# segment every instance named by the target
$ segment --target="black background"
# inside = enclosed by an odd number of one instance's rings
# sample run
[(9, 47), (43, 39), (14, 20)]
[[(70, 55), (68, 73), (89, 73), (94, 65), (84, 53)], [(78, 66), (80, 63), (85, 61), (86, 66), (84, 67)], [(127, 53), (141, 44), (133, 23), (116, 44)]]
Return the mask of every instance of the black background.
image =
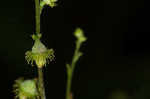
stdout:
[[(65, 99), (65, 89), (66, 75), (65, 64), (71, 61), (74, 49), (75, 43), (75, 39), (73, 35), (74, 30), (78, 27), (81, 27), (84, 31), (88, 39), (84, 44), (81, 49), (85, 53), (78, 63), (75, 73), (73, 81), (73, 91), (75, 99), (107, 99), (112, 92), (116, 90), (120, 90), (124, 91), (133, 99), (150, 99), (149, 90), (150, 92), (150, 47), (149, 45), (150, 41), (149, 36), (150, 38), (150, 7), (148, 1), (144, 0), (136, 1), (138, 0), (64, 0), (59, 0), (56, 8), (45, 7), (41, 16), (41, 31), (43, 34), (42, 41), (46, 46), (55, 50), (55, 61), (49, 64), (45, 69), (45, 80), (46, 92), (48, 99), (52, 98), (57, 99)], [(1, 32), (0, 45), (0, 56), (1, 60), (0, 63), (1, 67), (7, 67), (8, 73), (8, 99), (12, 99), (13, 95), (12, 92), (11, 94), (13, 81), (19, 77), (32, 78), (36, 76), (36, 67), (32, 67), (28, 65), (24, 58), (24, 54), (27, 50), (31, 50), (33, 43), (30, 35), (34, 33), (35, 29), (34, 8), (34, 0), (10, 0), (5, 3), (1, 3), (1, 8), (2, 10), (0, 16), (1, 21), (0, 24)]]

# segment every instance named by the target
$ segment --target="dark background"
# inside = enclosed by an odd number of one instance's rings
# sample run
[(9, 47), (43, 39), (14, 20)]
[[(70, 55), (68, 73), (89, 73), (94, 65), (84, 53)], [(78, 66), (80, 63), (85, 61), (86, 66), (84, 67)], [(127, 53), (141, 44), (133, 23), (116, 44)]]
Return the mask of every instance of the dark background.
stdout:
[[(88, 39), (86, 43), (85, 42), (81, 49), (84, 53), (84, 55), (80, 60), (77, 66), (74, 77), (73, 82), (73, 88), (72, 88), (75, 98), (73, 99), (116, 99), (114, 98), (108, 98), (112, 93), (119, 90), (125, 93), (132, 99), (150, 99), (150, 52), (150, 45), (149, 47), (150, 39), (150, 17), (149, 13), (150, 11), (150, 7), (148, 1), (144, 0), (72, 0), (59, 0), (56, 8), (45, 7), (43, 12), (41, 16), (41, 32), (43, 33), (42, 42), (47, 46), (54, 49), (56, 58), (53, 62), (48, 65), (45, 69), (45, 80), (46, 91), (48, 99), (54, 98), (55, 99), (64, 99), (65, 89), (66, 75), (65, 64), (71, 61), (74, 49), (75, 44), (75, 40), (73, 33), (76, 27), (81, 27), (84, 31)], [(0, 67), (7, 67), (8, 87), (8, 99), (12, 99), (13, 95), (11, 91), (12, 91), (12, 85), (15, 79), (19, 77), (31, 78), (36, 76), (36, 67), (32, 67), (28, 65), (24, 58), (24, 54), (27, 50), (31, 50), (33, 43), (30, 35), (34, 33), (35, 24), (34, 13), (34, 0), (10, 0), (5, 3), (1, 2), (1, 8), (2, 10), (0, 16), (1, 21), (0, 24), (1, 32), (0, 45)], [(1, 68), (1, 72), (3, 71)]]

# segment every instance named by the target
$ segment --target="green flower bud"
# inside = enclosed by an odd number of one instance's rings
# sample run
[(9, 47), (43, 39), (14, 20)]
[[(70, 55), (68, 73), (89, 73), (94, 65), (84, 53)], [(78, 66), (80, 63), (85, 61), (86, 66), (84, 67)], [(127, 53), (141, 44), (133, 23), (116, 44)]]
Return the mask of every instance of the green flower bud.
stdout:
[(54, 6), (55, 8), (57, 0), (45, 0), (41, 1), (40, 5), (43, 6), (46, 4), (47, 5), (48, 5), (53, 8)]
[(80, 43), (81, 41), (81, 43), (86, 41), (87, 39), (84, 35), (83, 30), (79, 28), (77, 28), (74, 33), (74, 35), (77, 39)]
[(32, 51), (28, 51), (24, 54), (27, 55), (25, 57), (28, 63), (31, 63), (33, 66), (33, 62), (35, 62), (39, 69), (40, 68), (41, 68), (54, 59), (54, 50), (52, 49), (47, 49), (43, 43), (41, 42), (39, 38), (37, 38), (34, 34), (32, 37), (35, 41), (33, 47), (32, 46)]

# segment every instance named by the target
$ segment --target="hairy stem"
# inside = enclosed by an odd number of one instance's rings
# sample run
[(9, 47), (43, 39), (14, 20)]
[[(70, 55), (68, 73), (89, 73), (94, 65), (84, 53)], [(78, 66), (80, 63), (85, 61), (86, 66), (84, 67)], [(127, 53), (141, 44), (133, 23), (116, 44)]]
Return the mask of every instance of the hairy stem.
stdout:
[(39, 99), (46, 99), (45, 92), (44, 84), (43, 73), (42, 68), (38, 68), (38, 75), (39, 81), (38, 79), (39, 92), (41, 98)]

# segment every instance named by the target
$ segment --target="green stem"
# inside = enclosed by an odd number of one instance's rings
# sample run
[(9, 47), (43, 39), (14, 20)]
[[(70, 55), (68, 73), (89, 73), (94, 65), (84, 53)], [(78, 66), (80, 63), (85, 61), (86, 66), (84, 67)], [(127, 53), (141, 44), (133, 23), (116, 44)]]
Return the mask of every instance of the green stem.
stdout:
[(78, 62), (79, 56), (78, 55), (81, 44), (81, 43), (77, 41), (76, 43), (76, 47), (73, 57), (71, 66), (74, 73), (74, 71), (76, 65), (77, 60)]
[[(46, 99), (45, 93), (44, 82), (43, 73), (42, 68), (38, 68), (38, 84), (39, 92), (40, 96), (39, 94), (40, 98), (41, 99)], [(40, 7), (40, 1), (39, 0), (35, 0), (35, 17), (36, 27), (35, 25), (36, 29), (36, 34), (40, 34), (40, 10), (41, 12)]]
[(78, 53), (79, 55), (79, 51), (81, 44), (80, 42), (76, 42), (76, 47), (72, 60), (71, 67), (70, 65), (67, 69), (67, 80), (66, 93), (66, 99), (71, 99), (71, 93), (72, 95), (71, 90), (72, 82), (73, 76), (75, 69), (76, 63), (79, 58)]
[(39, 77), (38, 83), (39, 89), (40, 99), (46, 99), (45, 93), (44, 82), (43, 73), (42, 68), (38, 68), (38, 79)]
[(35, 0), (35, 15), (36, 29), (36, 34), (39, 34), (40, 32), (40, 4), (39, 0)]
[(71, 92), (71, 88), (72, 76), (72, 72), (70, 76), (69, 74), (67, 77), (67, 81), (66, 92), (66, 99), (70, 99)]

